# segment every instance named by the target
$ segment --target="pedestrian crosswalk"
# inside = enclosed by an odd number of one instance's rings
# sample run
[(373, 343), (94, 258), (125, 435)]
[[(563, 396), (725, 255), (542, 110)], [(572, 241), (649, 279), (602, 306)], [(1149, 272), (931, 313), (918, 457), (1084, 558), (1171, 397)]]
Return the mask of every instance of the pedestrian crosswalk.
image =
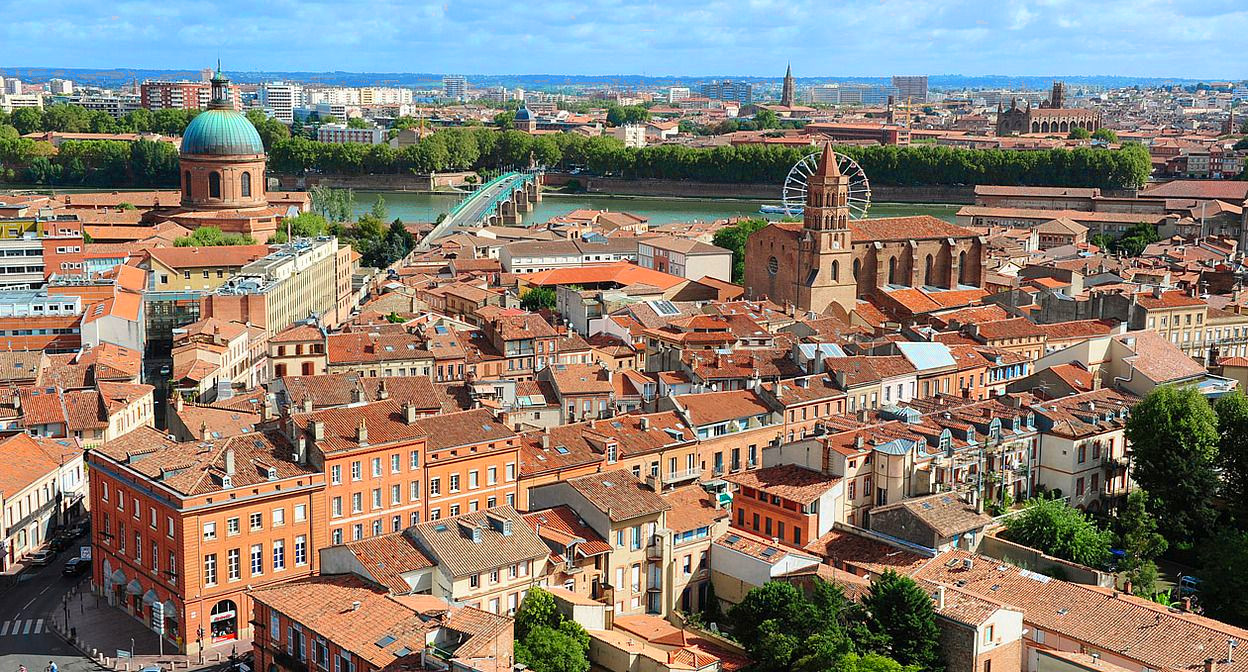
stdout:
[(11, 636), (19, 636), (44, 633), (44, 619), (17, 619), (3, 622), (0, 626), (0, 637)]

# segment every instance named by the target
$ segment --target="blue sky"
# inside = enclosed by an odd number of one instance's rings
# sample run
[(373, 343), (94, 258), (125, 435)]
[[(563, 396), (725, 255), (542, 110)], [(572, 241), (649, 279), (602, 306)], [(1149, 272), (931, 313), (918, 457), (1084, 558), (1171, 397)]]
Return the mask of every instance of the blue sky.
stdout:
[(234, 0), (194, 1), (4, 0), (0, 5), (0, 66), (200, 68), (221, 56), (228, 69), (255, 71), (461, 72), (467, 74), (514, 74), (779, 75), (790, 59), (798, 76), (822, 77), (902, 74), (1110, 75), (1206, 78), (1248, 78), (1248, 0), (980, 0), (976, 1), (844, 0), (635, 1), (631, 0), (448, 0), (441, 2), (370, 0)]

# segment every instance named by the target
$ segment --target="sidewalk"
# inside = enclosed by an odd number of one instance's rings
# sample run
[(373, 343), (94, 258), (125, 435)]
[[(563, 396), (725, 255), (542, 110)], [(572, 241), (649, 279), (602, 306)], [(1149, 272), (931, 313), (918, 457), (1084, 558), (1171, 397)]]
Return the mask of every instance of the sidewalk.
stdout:
[[(54, 630), (88, 657), (94, 659), (107, 669), (124, 670), (140, 670), (148, 666), (158, 666), (165, 670), (197, 670), (219, 666), (233, 655), (242, 656), (252, 651), (251, 639), (243, 639), (219, 644), (215, 646), (206, 645), (202, 658), (198, 655), (189, 656), (177, 653), (175, 645), (168, 641), (163, 642), (164, 652), (162, 656), (160, 639), (156, 633), (122, 610), (108, 605), (106, 598), (90, 593), (90, 581), (84, 580), (66, 594), (65, 601), (45, 618)], [(65, 622), (68, 612), (68, 628)]]

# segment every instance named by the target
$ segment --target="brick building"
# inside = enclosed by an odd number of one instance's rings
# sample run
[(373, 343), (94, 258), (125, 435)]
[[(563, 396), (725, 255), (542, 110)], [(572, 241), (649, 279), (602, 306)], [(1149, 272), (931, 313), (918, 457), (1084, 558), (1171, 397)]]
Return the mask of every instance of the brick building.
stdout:
[(798, 310), (822, 313), (834, 303), (847, 313), (855, 308), (857, 297), (872, 296), (885, 287), (927, 285), (950, 289), (983, 285), (985, 246), (978, 234), (930, 216), (851, 220), (847, 204), (848, 178), (838, 171), (828, 145), (814, 175), (810, 178), (802, 223), (776, 222), (751, 235), (746, 243), (746, 294), (756, 298), (765, 297), (778, 304), (793, 304)]

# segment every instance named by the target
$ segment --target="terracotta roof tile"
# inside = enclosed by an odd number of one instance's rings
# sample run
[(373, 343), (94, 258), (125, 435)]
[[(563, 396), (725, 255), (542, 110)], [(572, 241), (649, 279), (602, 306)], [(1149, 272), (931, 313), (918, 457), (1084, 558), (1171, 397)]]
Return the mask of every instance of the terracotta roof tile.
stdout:
[(622, 522), (644, 516), (654, 515), (670, 509), (670, 505), (629, 471), (621, 469), (581, 477), (565, 481), (569, 486), (599, 510), (606, 513), (612, 522)]
[(725, 475), (723, 479), (740, 486), (763, 491), (802, 504), (810, 504), (836, 486), (842, 479), (837, 476), (829, 475), (797, 465), (787, 464), (738, 473)]

